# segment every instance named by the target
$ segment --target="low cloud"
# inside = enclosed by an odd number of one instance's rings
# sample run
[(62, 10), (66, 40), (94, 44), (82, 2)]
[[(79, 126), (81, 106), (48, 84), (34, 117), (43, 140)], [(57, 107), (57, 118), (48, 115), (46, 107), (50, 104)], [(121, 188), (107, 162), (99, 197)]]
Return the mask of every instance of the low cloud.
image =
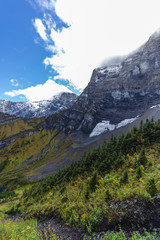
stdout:
[(24, 95), (29, 101), (35, 101), (46, 100), (50, 99), (55, 95), (59, 94), (61, 92), (71, 92), (68, 88), (62, 85), (55, 83), (53, 80), (49, 79), (43, 84), (37, 84), (39, 85), (28, 87), (30, 88), (14, 90), (9, 92), (5, 92), (5, 95), (7, 95), (11, 97), (15, 97), (20, 95)]
[(17, 87), (19, 86), (18, 80), (14, 79), (11, 79), (10, 82), (12, 86)]
[(99, 67), (104, 67), (116, 64), (119, 64), (128, 56), (126, 55), (122, 56), (114, 56), (107, 58), (100, 63)]

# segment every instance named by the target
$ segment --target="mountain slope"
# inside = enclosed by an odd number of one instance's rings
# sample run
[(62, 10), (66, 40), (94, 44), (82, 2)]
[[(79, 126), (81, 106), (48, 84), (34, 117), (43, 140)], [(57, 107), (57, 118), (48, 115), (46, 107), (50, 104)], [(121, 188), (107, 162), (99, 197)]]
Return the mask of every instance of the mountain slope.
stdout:
[(69, 107), (71, 107), (76, 100), (78, 96), (72, 93), (67, 93), (63, 92), (55, 96), (50, 100), (46, 100), (34, 102), (13, 102), (2, 100), (0, 102), (0, 112), (7, 113), (11, 115), (15, 115), (18, 117), (28, 118), (37, 117), (41, 117), (45, 116), (46, 117), (54, 113), (56, 113)]
[[(30, 184), (22, 182), (17, 182), (13, 185), (7, 184), (11, 191), (7, 192), (3, 191), (0, 197), (2, 208), (13, 214), (19, 212), (24, 216), (28, 218), (38, 218), (38, 219), (59, 217), (69, 224), (75, 227), (79, 227), (90, 232), (96, 231), (119, 230), (118, 226), (129, 232), (145, 229), (151, 231), (156, 227), (158, 231), (160, 217), (159, 213), (160, 207), (160, 200), (159, 196), (160, 190), (160, 120), (157, 122), (147, 120), (145, 124), (141, 123), (139, 129), (135, 127), (125, 135), (118, 137), (120, 138), (112, 137), (110, 142), (104, 142), (103, 145), (96, 148), (91, 152), (85, 153), (82, 158), (74, 163), (69, 167), (62, 170), (38, 183)], [(160, 238), (151, 238), (155, 240)], [(3, 206), (6, 201), (8, 203)]]

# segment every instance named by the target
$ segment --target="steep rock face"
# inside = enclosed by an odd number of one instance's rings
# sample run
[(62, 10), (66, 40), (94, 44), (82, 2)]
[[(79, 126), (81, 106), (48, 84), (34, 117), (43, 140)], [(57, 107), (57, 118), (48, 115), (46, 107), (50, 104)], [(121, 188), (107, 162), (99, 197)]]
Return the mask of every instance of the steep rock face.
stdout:
[(28, 118), (37, 117), (41, 117), (45, 116), (46, 117), (52, 114), (59, 112), (59, 111), (67, 108), (72, 106), (72, 104), (76, 101), (77, 97), (78, 96), (72, 93), (65, 93), (65, 92), (53, 97), (53, 99), (34, 102), (13, 102), (0, 100), (0, 112), (7, 113), (11, 115), (15, 115), (19, 117)]
[(154, 33), (145, 44), (133, 53), (132, 53), (119, 62), (109, 64), (104, 67), (98, 68), (94, 70), (89, 84), (74, 104), (71, 109), (64, 112), (61, 119), (58, 120), (60, 128), (63, 124), (63, 118), (67, 124), (65, 128), (68, 131), (79, 129), (86, 133), (90, 133), (96, 125), (96, 124), (105, 120), (110, 122), (112, 124), (117, 124), (126, 119), (134, 118), (138, 115), (141, 115), (152, 106), (160, 103), (160, 33)]

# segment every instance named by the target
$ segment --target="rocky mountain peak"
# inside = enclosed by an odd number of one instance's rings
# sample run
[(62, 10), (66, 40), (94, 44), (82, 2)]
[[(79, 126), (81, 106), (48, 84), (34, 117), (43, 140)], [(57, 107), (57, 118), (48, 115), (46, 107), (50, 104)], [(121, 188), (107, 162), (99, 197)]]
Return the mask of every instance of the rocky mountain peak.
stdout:
[(95, 69), (92, 74), (91, 79), (88, 85), (71, 108), (71, 109), (64, 113), (63, 117), (67, 123), (65, 129), (72, 130), (81, 130), (89, 135), (97, 124), (106, 121), (112, 124), (118, 124), (127, 119), (131, 119), (141, 115), (152, 106), (160, 103), (160, 34), (156, 32), (149, 39), (149, 40), (138, 49), (127, 56), (123, 57), (116, 57), (116, 61), (113, 59), (107, 64)]

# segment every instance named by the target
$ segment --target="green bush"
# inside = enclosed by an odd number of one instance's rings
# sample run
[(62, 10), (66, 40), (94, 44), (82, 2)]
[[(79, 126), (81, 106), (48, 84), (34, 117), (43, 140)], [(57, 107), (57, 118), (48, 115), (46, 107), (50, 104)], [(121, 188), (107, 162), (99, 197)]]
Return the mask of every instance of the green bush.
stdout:
[(121, 178), (120, 179), (120, 184), (124, 184), (128, 182), (128, 170), (125, 170), (123, 173)]
[(147, 192), (152, 196), (154, 196), (157, 192), (156, 183), (155, 185), (155, 180), (153, 177), (151, 178), (147, 181), (146, 188)]
[(146, 148), (142, 147), (139, 157), (139, 164), (145, 166), (147, 162), (146, 154), (145, 153), (145, 149)]
[(98, 208), (99, 209), (95, 209), (93, 213), (90, 217), (88, 221), (88, 228), (87, 226), (88, 232), (92, 233), (92, 232), (97, 230), (100, 225), (101, 225), (103, 220), (102, 213), (102, 209)]
[(109, 189), (106, 189), (105, 196), (106, 194), (105, 199), (107, 201), (111, 200), (112, 197), (110, 193)]
[(142, 169), (139, 165), (136, 169), (136, 178), (139, 179), (142, 177)]

